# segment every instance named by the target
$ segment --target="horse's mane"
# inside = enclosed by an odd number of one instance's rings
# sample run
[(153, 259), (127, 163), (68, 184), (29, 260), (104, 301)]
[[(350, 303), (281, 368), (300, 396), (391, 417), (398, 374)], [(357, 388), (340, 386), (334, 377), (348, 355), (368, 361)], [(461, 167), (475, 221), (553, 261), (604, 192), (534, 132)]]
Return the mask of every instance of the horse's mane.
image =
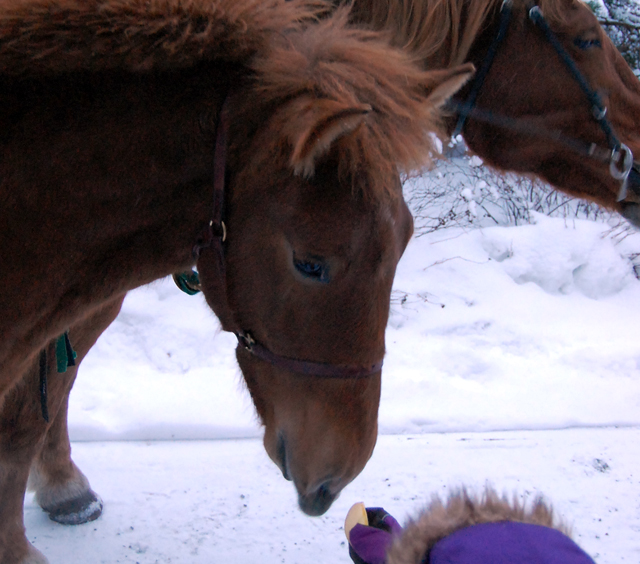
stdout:
[[(392, 43), (413, 53), (416, 59), (425, 63), (429, 61), (431, 67), (454, 66), (464, 62), (475, 40), (486, 24), (489, 15), (500, 9), (503, 0), (352, 0), (354, 5), (353, 10), (353, 20), (370, 24), (375, 29), (386, 29), (391, 35)], [(567, 0), (537, 0), (536, 2), (550, 22), (563, 22), (566, 10)], [(530, 4), (530, 0), (515, 0), (513, 5), (522, 10)], [(575, 3), (579, 0), (568, 0)]]
[[(390, 186), (389, 179), (396, 177), (398, 170), (414, 171), (430, 164), (431, 155), (435, 152), (433, 134), (441, 127), (439, 109), (425, 96), (438, 82), (434, 77), (437, 73), (422, 70), (414, 64), (411, 56), (402, 50), (390, 48), (385, 35), (348, 26), (348, 11), (341, 10), (334, 15), (274, 43), (268, 52), (257, 54), (252, 64), (254, 85), (252, 95), (245, 98), (235, 112), (244, 116), (256, 114), (256, 122), (270, 113), (262, 108), (277, 108), (265, 138), (255, 140), (257, 150), (252, 153), (252, 165), (258, 168), (275, 157), (261, 148), (270, 148), (290, 155), (293, 137), (302, 129), (310, 100), (331, 100), (348, 107), (370, 106), (370, 112), (355, 131), (338, 139), (336, 143), (339, 173), (357, 183), (365, 183), (364, 191), (376, 197), (398, 186)], [(250, 138), (252, 134), (238, 130), (237, 134), (240, 139)], [(272, 139), (273, 132), (281, 132), (283, 136), (279, 141)], [(312, 177), (312, 166), (299, 172)], [(362, 175), (367, 170), (376, 171), (371, 175)]]
[(210, 59), (243, 62), (262, 49), (272, 35), (281, 33), (316, 15), (324, 7), (321, 0), (3, 0), (0, 6), (0, 74), (51, 74), (79, 70), (126, 69), (132, 71), (185, 68)]

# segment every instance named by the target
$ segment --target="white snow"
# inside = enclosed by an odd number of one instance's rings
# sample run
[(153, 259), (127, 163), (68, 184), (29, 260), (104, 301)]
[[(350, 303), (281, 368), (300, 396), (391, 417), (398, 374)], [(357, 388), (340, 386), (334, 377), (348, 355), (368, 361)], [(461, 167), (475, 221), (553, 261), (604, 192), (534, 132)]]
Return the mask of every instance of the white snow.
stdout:
[(601, 564), (640, 563), (640, 286), (629, 258), (640, 251), (640, 233), (618, 238), (606, 224), (534, 215), (534, 224), (515, 227), (453, 228), (412, 239), (399, 267), (392, 298), (380, 413), (380, 440), (371, 462), (324, 517), (312, 519), (298, 511), (292, 485), (284, 481), (261, 447), (259, 427), (234, 358), (235, 337), (219, 332), (217, 322), (200, 297), (187, 297), (167, 279), (130, 293), (119, 316), (84, 362), (70, 402), (70, 434), (75, 442), (74, 457), (106, 504), (103, 516), (96, 522), (71, 529), (51, 523), (28, 495), (25, 513), (28, 538), (56, 564), (71, 562), (197, 563), (202, 562), (266, 563), (349, 562), (341, 525), (349, 506), (357, 501), (383, 506), (401, 520), (435, 494), (463, 484), (479, 487), (489, 481), (499, 490), (518, 492), (528, 498), (544, 492), (574, 528), (578, 542)]

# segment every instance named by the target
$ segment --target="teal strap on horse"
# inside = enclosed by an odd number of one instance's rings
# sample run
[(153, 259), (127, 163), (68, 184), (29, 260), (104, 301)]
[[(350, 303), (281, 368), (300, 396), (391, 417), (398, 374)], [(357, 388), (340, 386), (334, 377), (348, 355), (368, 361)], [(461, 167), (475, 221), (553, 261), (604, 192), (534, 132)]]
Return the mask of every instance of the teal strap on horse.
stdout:
[(56, 344), (57, 373), (65, 373), (69, 367), (75, 366), (76, 364), (75, 360), (77, 356), (71, 345), (67, 331), (57, 339)]
[[(77, 358), (77, 354), (72, 348), (67, 330), (56, 341), (56, 361), (58, 373), (65, 373), (68, 368), (76, 365), (75, 359)], [(39, 367), (39, 388), (41, 408), (42, 415), (45, 422), (49, 423), (47, 383), (48, 373), (47, 351), (46, 347), (40, 352)]]

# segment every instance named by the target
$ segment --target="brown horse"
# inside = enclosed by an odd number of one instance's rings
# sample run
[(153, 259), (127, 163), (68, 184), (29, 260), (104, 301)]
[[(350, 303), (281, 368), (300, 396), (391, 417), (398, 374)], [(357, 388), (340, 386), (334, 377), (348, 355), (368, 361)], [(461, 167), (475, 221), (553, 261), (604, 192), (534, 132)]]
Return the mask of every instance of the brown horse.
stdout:
[[(197, 263), (205, 296), (224, 327), (239, 336), (238, 360), (265, 428), (265, 447), (285, 476), (294, 481), (303, 511), (319, 515), (362, 469), (375, 445), (384, 335), (394, 270), (413, 229), (401, 192), (397, 171), (420, 168), (428, 159), (439, 106), (471, 76), (474, 67), (426, 73), (379, 35), (351, 28), (346, 12), (314, 23), (317, 6), (289, 0), (15, 0), (0, 7), (0, 241), (3, 290), (0, 296), (0, 401), (4, 401), (0, 450), (0, 562), (46, 562), (24, 537), (22, 502), (30, 466), (39, 448), (32, 481), (45, 508), (66, 495), (71, 506), (89, 490), (78, 469), (55, 462), (66, 455), (66, 398), (73, 376), (46, 378), (60, 358), (50, 343), (68, 330), (82, 357), (116, 314), (124, 292)], [(46, 426), (39, 402), (47, 403), (54, 424)]]
[[(638, 224), (638, 196), (632, 176), (626, 200), (618, 202), (621, 181), (611, 176), (609, 164), (575, 150), (576, 144), (566, 143), (567, 139), (579, 140), (590, 148), (592, 144), (606, 146), (607, 136), (592, 115), (591, 102), (546, 35), (529, 15), (534, 3), (520, 0), (508, 3), (496, 0), (354, 0), (353, 19), (391, 32), (393, 43), (409, 50), (428, 68), (448, 68), (469, 60), (482, 70), (490, 51), (495, 51), (493, 62), (488, 68), (462, 132), (469, 146), (488, 163), (498, 168), (536, 174), (565, 192), (596, 201), (622, 213), (632, 222)], [(617, 136), (636, 154), (640, 149), (636, 126), (640, 119), (640, 93), (637, 80), (584, 3), (572, 0), (543, 0), (537, 3), (554, 33), (592, 89), (598, 91), (608, 108), (607, 116)], [(93, 494), (77, 485), (81, 480), (65, 482), (60, 472), (55, 491), (74, 491), (77, 497), (92, 500)], [(511, 11), (500, 45), (494, 45), (503, 24), (505, 7)], [(54, 457), (41, 455), (38, 466), (44, 470)], [(457, 98), (466, 102), (475, 85), (471, 84)], [(262, 415), (267, 421), (275, 416), (265, 407)], [(42, 484), (38, 490), (45, 499), (49, 490)], [(68, 439), (64, 437), (65, 447), (56, 450), (68, 454)], [(69, 457), (59, 464), (73, 469)], [(456, 117), (451, 120), (450, 132), (455, 128)], [(54, 428), (66, 426), (54, 419)], [(61, 494), (62, 506), (70, 497)], [(54, 433), (55, 438), (61, 440), (64, 433)], [(497, 119), (484, 121), (489, 114)], [(52, 509), (51, 505), (40, 502), (45, 508)]]
[(459, 94), (451, 111), (469, 117), (451, 120), (450, 133), (457, 124), (469, 147), (488, 164), (498, 169), (535, 175), (568, 194), (596, 202), (620, 213), (635, 226), (640, 227), (640, 168), (632, 167), (634, 154), (640, 154), (640, 83), (585, 3), (579, 0), (396, 0), (389, 3), (376, 0), (354, 0), (353, 18), (374, 28), (391, 30), (395, 44), (412, 51), (426, 68), (447, 68), (465, 61), (476, 64), (478, 75)]

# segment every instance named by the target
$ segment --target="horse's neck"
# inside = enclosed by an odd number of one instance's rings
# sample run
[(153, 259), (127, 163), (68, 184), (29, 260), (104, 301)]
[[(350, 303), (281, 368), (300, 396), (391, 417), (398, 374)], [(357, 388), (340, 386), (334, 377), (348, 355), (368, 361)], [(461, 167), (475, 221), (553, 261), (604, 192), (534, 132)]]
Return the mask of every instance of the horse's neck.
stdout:
[[(192, 249), (212, 213), (213, 130), (220, 101), (213, 80), (183, 76), (69, 76), (57, 81), (4, 84), (0, 99), (0, 154), (0, 202), (0, 270), (4, 279), (0, 298), (0, 341), (5, 335), (20, 336), (35, 344), (64, 329), (72, 322), (112, 296), (181, 269), (193, 262)], [(2, 349), (12, 345), (6, 341), (0, 343), (0, 368), (3, 364)]]

